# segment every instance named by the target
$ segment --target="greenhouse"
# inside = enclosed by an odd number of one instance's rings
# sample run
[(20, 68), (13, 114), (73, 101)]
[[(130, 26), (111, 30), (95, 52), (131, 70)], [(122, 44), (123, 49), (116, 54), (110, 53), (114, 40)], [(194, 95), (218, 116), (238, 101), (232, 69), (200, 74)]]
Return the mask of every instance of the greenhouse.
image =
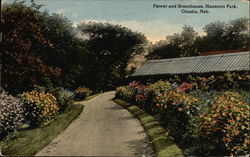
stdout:
[(142, 76), (162, 75), (183, 74), (189, 74), (212, 73), (224, 72), (241, 71), (249, 71), (249, 59), (250, 51), (246, 51), (248, 52), (229, 53), (225, 54), (211, 55), (203, 56), (187, 57), (175, 58), (155, 60), (150, 60), (148, 61), (132, 75), (133, 77)]

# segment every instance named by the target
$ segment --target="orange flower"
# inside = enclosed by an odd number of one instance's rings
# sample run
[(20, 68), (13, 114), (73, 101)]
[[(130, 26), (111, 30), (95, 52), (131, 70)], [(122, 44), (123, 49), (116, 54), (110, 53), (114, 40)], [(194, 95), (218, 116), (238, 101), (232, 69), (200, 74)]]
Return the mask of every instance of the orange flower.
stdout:
[(237, 120), (238, 121), (242, 120), (241, 119), (238, 115)]
[(228, 122), (232, 123), (236, 121), (233, 120), (228, 120)]
[(161, 106), (158, 102), (156, 105), (157, 107)]
[(161, 98), (158, 96), (156, 96), (156, 99), (159, 100)]
[(179, 112), (183, 111), (183, 108), (178, 108), (178, 111), (181, 111)]
[(240, 146), (234, 146), (233, 149), (240, 149)]
[(223, 108), (227, 110), (229, 109), (228, 106), (224, 105), (223, 104)]
[(219, 130), (222, 128), (216, 127), (218, 128), (213, 128), (213, 130), (216, 130), (214, 131)]
[(226, 98), (224, 97), (219, 97), (219, 99), (223, 99), (222, 100)]
[(227, 125), (226, 129), (229, 130), (231, 129), (231, 126)]
[(224, 141), (227, 142), (231, 142), (232, 140), (232, 138), (224, 138)]
[(234, 132), (235, 135), (238, 135), (239, 133), (238, 129), (237, 131), (236, 129)]
[(236, 111), (241, 111), (241, 109), (240, 108), (236, 108)]

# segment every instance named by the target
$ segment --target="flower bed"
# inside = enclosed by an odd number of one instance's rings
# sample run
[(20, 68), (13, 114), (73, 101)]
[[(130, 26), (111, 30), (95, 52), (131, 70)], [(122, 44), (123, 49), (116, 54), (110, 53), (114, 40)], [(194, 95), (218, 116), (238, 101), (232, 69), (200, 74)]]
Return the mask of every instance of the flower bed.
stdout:
[(150, 113), (158, 117), (178, 143), (181, 144), (186, 151), (186, 155), (234, 155), (244, 155), (248, 154), (249, 149), (249, 125), (248, 121), (249, 115), (249, 104), (243, 101), (237, 92), (213, 92), (216, 94), (210, 95), (210, 99), (205, 99), (205, 97), (196, 97), (194, 89), (195, 83), (190, 84), (186, 82), (183, 83), (179, 86), (175, 84), (171, 84), (166, 81), (159, 81), (153, 84), (143, 85), (138, 82), (133, 82), (126, 86), (117, 88), (116, 97), (130, 101)]

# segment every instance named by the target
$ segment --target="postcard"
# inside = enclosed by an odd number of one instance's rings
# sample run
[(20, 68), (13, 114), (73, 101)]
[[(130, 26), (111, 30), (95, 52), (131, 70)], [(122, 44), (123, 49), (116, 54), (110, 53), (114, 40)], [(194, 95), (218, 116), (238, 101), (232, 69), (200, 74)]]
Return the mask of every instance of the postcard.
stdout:
[(249, 66), (250, 48), (249, 0), (1, 0), (1, 38), (0, 113), (0, 156), (125, 156), (158, 157), (179, 156), (249, 156), (250, 143), (249, 138), (250, 70)]

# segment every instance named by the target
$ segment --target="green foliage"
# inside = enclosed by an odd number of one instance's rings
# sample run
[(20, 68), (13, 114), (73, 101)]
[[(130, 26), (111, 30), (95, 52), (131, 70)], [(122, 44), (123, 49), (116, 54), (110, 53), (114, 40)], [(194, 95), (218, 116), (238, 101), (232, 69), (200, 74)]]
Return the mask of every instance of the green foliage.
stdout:
[(61, 86), (65, 88), (70, 88), (72, 89), (82, 84), (81, 80), (79, 79), (84, 70), (85, 62), (84, 58), (86, 54), (85, 42), (81, 39), (77, 37), (77, 33), (76, 29), (72, 27), (72, 22), (64, 16), (59, 14), (54, 13), (50, 15), (46, 12), (43, 12), (42, 16), (40, 20), (43, 28), (43, 33), (47, 39), (49, 39), (52, 44), (53, 48), (47, 48), (41, 47), (45, 51), (42, 55), (43, 60), (48, 64), (62, 68), (62, 76), (53, 83), (57, 86)]
[(56, 99), (53, 95), (49, 93), (45, 93), (44, 91), (39, 91), (33, 90), (29, 92), (25, 92), (19, 95), (19, 96), (23, 102), (24, 109), (26, 113), (25, 115), (27, 121), (32, 127), (37, 125), (44, 121), (53, 118), (57, 113), (58, 115), (59, 106)]
[(126, 100), (131, 100), (132, 98), (132, 93), (130, 89), (126, 86), (121, 86), (117, 88), (116, 89), (116, 93), (115, 97), (120, 98), (122, 98)]
[(119, 83), (126, 75), (126, 68), (129, 62), (136, 54), (140, 54), (143, 50), (143, 45), (146, 41), (145, 36), (141, 34), (119, 25), (114, 25), (106, 23), (97, 23), (91, 22), (87, 23), (82, 23), (78, 25), (78, 29), (85, 35), (89, 37), (87, 41), (87, 49), (88, 49), (85, 67), (87, 68), (82, 78), (92, 78), (85, 80), (85, 84), (88, 84), (91, 88), (99, 90), (107, 89), (106, 82), (115, 82)]
[(47, 91), (49, 93), (50, 93), (54, 96), (55, 96), (58, 103), (59, 104), (60, 112), (64, 111), (68, 106), (72, 105), (75, 97), (75, 94), (72, 92), (68, 90), (64, 89), (61, 87), (55, 87), (57, 88), (53, 88), (49, 90), (44, 90)]
[(149, 84), (148, 89), (148, 91), (156, 94), (158, 93), (162, 93), (167, 91), (171, 89), (171, 84), (169, 82), (160, 80), (161, 81), (158, 81), (152, 84)]
[(7, 94), (8, 93), (2, 92), (0, 94), (0, 140), (10, 132), (16, 129), (22, 125), (24, 120), (24, 112), (22, 107), (22, 103), (19, 99)]
[(198, 33), (194, 31), (194, 30), (192, 27), (184, 25), (183, 30), (179, 35), (179, 33), (175, 33), (177, 34), (167, 36), (166, 42), (161, 42), (154, 44), (151, 51), (147, 57), (149, 59), (153, 59), (172, 58), (180, 57), (193, 56), (198, 55), (197, 50), (195, 46), (195, 41), (198, 35)]
[(248, 32), (248, 27), (247, 25), (249, 21), (249, 19), (245, 18), (238, 18), (227, 23), (223, 22), (215, 22), (208, 24), (204, 27), (204, 31), (206, 32), (206, 36), (204, 36), (201, 40), (202, 44), (198, 47), (200, 51), (207, 51), (222, 50), (226, 50), (243, 48), (246, 44), (247, 38), (249, 37)]

